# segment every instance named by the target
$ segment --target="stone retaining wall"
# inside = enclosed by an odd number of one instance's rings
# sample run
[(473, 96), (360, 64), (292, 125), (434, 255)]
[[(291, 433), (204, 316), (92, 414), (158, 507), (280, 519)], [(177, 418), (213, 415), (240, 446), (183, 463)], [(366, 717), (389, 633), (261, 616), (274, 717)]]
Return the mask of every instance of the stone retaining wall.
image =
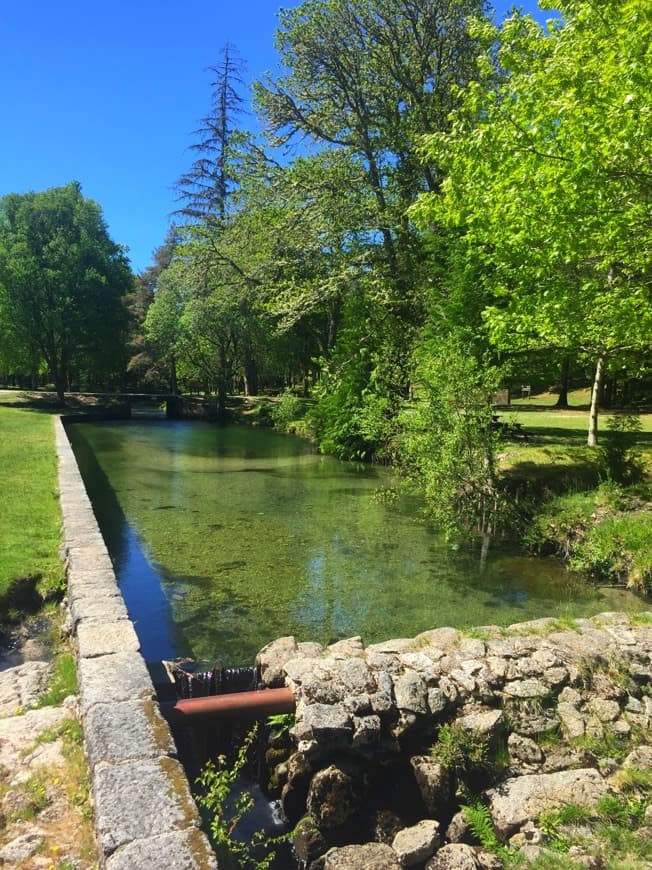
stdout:
[[(452, 628), (438, 628), (413, 637), (365, 646), (358, 637), (324, 647), (287, 637), (267, 645), (257, 657), (265, 686), (290, 686), (296, 698), (296, 721), (284, 746), (277, 740), (268, 753), (272, 783), (280, 795), (284, 812), (296, 829), (294, 845), (308, 870), (416, 867), (428, 870), (489, 869), (502, 865), (474, 842), (460, 807), (474, 796), (486, 805), (497, 840), (535, 858), (544, 834), (535, 826), (540, 813), (571, 803), (594, 808), (605, 794), (616, 794), (622, 765), (652, 770), (650, 675), (652, 659), (652, 614), (607, 613), (566, 623), (543, 619), (502, 628), (491, 626), (474, 630), (472, 638)], [(600, 857), (588, 833), (584, 846), (576, 831), (579, 863), (598, 868)], [(652, 839), (652, 808), (639, 835)]]
[(89, 770), (100, 864), (108, 870), (158, 870), (161, 866), (202, 870), (217, 867), (216, 859), (200, 826), (199, 816), (168, 726), (159, 712), (152, 683), (114, 573), (112, 563), (99, 530), (61, 419), (55, 420), (59, 470), (59, 483), (68, 583), (69, 622), (77, 659), (80, 705)]

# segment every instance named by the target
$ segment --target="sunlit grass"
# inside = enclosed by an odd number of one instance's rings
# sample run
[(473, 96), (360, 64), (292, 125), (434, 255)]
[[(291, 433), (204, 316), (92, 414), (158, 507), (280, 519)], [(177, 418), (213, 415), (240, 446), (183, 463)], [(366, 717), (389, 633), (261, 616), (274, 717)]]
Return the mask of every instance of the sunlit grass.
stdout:
[(63, 567), (58, 555), (60, 540), (60, 516), (57, 491), (57, 469), (52, 416), (25, 409), (0, 406), (0, 491), (2, 495), (2, 509), (0, 513), (0, 620), (8, 617), (10, 607), (22, 607), (9, 599), (11, 594), (18, 593), (22, 583), (35, 580), (39, 591), (45, 596), (63, 583)]

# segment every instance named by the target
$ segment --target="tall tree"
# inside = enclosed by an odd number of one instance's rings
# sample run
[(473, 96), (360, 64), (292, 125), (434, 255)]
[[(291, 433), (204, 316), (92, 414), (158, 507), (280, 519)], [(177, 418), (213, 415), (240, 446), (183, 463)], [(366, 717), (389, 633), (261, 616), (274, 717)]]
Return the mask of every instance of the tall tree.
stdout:
[[(499, 33), (484, 33), (498, 42), (499, 83), (493, 89), (471, 84), (465, 91), (463, 108), (455, 114), (451, 132), (430, 136), (425, 154), (440, 159), (448, 175), (442, 198), (425, 194), (415, 213), (426, 227), (440, 221), (460, 234), (458, 258), (472, 258), (490, 301), (483, 314), (493, 342), (503, 348), (525, 347), (553, 349), (561, 360), (565, 354), (594, 361), (595, 379), (587, 443), (597, 443), (597, 405), (605, 366), (624, 354), (644, 350), (652, 342), (652, 311), (650, 251), (652, 240), (652, 80), (649, 75), (652, 39), (652, 8), (639, 0), (558, 0), (565, 21), (544, 32), (529, 16), (512, 15)], [(493, 47), (485, 62), (490, 70), (495, 55)]]
[[(341, 334), (348, 348), (366, 346), (368, 354), (350, 356), (344, 348), (330, 371), (340, 390), (355, 392), (347, 397), (347, 412), (370, 401), (363, 396), (379, 395), (383, 414), (396, 412), (396, 406), (409, 390), (411, 349), (423, 317), (424, 288), (428, 280), (429, 253), (405, 212), (422, 190), (437, 191), (441, 178), (436, 159), (420, 160), (413, 147), (418, 135), (447, 126), (446, 117), (455, 104), (455, 87), (467, 83), (475, 73), (475, 45), (467, 26), (468, 16), (484, 14), (483, 0), (460, 0), (444, 3), (432, 0), (309, 0), (295, 8), (281, 11), (277, 45), (286, 73), (254, 86), (256, 99), (277, 142), (306, 139), (314, 147), (327, 148), (358, 171), (360, 192), (367, 206), (342, 233), (339, 252), (351, 251), (351, 238), (356, 238), (355, 255), (358, 259), (362, 244), (366, 252), (364, 304), (348, 306), (349, 323)], [(369, 452), (370, 445), (359, 444), (355, 451)], [(350, 376), (352, 366), (363, 366), (355, 376)], [(369, 331), (369, 318), (380, 328)]]
[(211, 83), (211, 104), (209, 113), (201, 120), (199, 128), (192, 134), (197, 138), (189, 147), (196, 157), (189, 170), (177, 181), (178, 198), (182, 204), (177, 213), (192, 222), (209, 225), (218, 222), (223, 222), (226, 216), (229, 195), (234, 183), (229, 153), (234, 141), (238, 139), (237, 128), (238, 117), (244, 112), (244, 101), (240, 92), (243, 85), (242, 77), (244, 65), (233, 45), (227, 43), (222, 50), (222, 60), (208, 70), (215, 76)]
[(111, 240), (99, 206), (94, 201), (84, 198), (79, 183), (73, 182), (63, 187), (53, 188), (40, 193), (9, 194), (0, 201), (0, 310), (13, 336), (15, 346), (33, 356), (36, 349), (51, 373), (59, 400), (63, 402), (72, 367), (92, 372), (95, 378), (122, 372), (127, 318), (124, 297), (132, 285), (132, 276), (124, 251)]

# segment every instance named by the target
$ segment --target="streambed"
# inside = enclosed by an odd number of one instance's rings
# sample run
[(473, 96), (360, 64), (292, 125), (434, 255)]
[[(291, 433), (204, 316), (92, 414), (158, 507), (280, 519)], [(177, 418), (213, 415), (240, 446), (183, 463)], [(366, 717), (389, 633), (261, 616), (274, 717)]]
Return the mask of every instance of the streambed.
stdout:
[(147, 661), (185, 656), (223, 665), (249, 664), (263, 644), (286, 634), (323, 643), (358, 634), (368, 643), (417, 633), (438, 626), (504, 625), (536, 617), (591, 615), (604, 610), (644, 610), (643, 602), (625, 591), (593, 588), (553, 559), (529, 559), (506, 545), (494, 546), (483, 565), (478, 545), (454, 549), (420, 517), (419, 506), (413, 499), (382, 496), (394, 483), (392, 471), (323, 457), (305, 440), (267, 430), (238, 426), (219, 427), (205, 423), (146, 421), (70, 424), (69, 436)]

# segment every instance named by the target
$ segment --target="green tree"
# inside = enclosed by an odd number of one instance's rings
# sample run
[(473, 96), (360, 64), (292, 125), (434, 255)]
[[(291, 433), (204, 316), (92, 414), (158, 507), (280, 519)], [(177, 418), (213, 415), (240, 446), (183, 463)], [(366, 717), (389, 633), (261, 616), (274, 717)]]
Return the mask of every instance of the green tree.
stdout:
[[(344, 402), (325, 404), (320, 420), (328, 442), (346, 429), (338, 407), (367, 420), (357, 431), (379, 431), (367, 417), (373, 406), (394, 417), (409, 389), (411, 352), (423, 319), (424, 290), (429, 279), (430, 253), (405, 212), (421, 190), (437, 191), (441, 178), (436, 160), (419, 158), (413, 147), (416, 137), (434, 129), (444, 129), (456, 99), (452, 86), (466, 83), (475, 73), (475, 46), (467, 27), (467, 18), (484, 10), (483, 0), (462, 0), (443, 4), (434, 0), (308, 0), (295, 8), (281, 11), (277, 45), (286, 73), (255, 86), (255, 95), (275, 142), (306, 140), (330, 160), (329, 181), (336, 181), (336, 160), (340, 178), (357, 176), (355, 200), (340, 186), (340, 215), (334, 220), (330, 209), (326, 250), (335, 255), (335, 268), (327, 268), (325, 256), (317, 259), (323, 268), (310, 290), (355, 282), (366, 297), (361, 304), (338, 304), (338, 314), (349, 320), (338, 325), (343, 344), (338, 348), (336, 338), (327, 371), (332, 386), (324, 385), (325, 398), (337, 390)], [(294, 302), (305, 303), (308, 280), (297, 284), (292, 294)], [(378, 445), (357, 443), (354, 452), (372, 453)], [(329, 421), (329, 411), (337, 411), (338, 420)], [(355, 349), (364, 346), (369, 353), (361, 356)], [(326, 183), (318, 197), (327, 198)]]
[(123, 298), (132, 285), (132, 276), (123, 250), (110, 239), (99, 205), (82, 196), (80, 184), (74, 182), (63, 187), (53, 188), (40, 193), (10, 194), (0, 200), (0, 314), (17, 350), (34, 360), (37, 353), (51, 373), (59, 400), (63, 402), (72, 369), (91, 373), (95, 379), (122, 373), (124, 366), (124, 345), (127, 316)]
[(506, 502), (497, 477), (495, 465), (495, 450), (499, 435), (493, 424), (492, 394), (499, 383), (500, 371), (469, 354), (469, 345), (460, 335), (438, 336), (423, 342), (417, 353), (417, 400), (403, 412), (399, 455), (402, 466), (424, 494), (428, 511), (441, 527), (451, 532), (470, 528), (482, 534), (492, 534), (505, 518)]
[[(443, 198), (425, 194), (413, 213), (423, 226), (439, 225), (459, 233), (457, 260), (472, 259), (485, 294), (484, 318), (492, 343), (501, 349), (553, 349), (560, 360), (565, 356), (594, 361), (595, 375), (588, 439), (589, 446), (597, 443), (597, 407), (605, 367), (627, 354), (643, 351), (652, 341), (652, 316), (649, 255), (652, 239), (652, 80), (648, 74), (652, 39), (652, 8), (639, 0), (561, 0), (554, 4), (563, 13), (563, 22), (544, 31), (530, 17), (513, 14), (498, 33), (483, 25), (482, 38), (497, 42), (498, 77), (494, 76), (495, 44), (484, 59), (485, 83), (471, 83), (464, 91), (462, 108), (453, 114), (451, 130), (427, 137), (424, 154), (440, 162), (447, 175)], [(493, 75), (494, 87), (485, 86)]]

